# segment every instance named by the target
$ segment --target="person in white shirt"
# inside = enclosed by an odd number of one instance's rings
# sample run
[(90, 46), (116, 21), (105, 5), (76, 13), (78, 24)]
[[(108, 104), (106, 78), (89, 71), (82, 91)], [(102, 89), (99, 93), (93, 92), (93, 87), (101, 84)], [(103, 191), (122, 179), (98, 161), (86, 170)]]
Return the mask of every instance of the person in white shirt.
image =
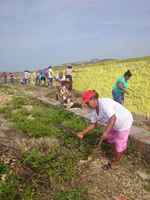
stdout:
[(53, 73), (52, 66), (49, 66), (48, 69), (48, 86), (52, 86), (53, 84)]
[(99, 122), (104, 125), (106, 126), (102, 135), (102, 140), (104, 140), (113, 145), (113, 148), (114, 152), (112, 161), (107, 164), (103, 166), (103, 169), (109, 169), (115, 167), (118, 163), (124, 154), (127, 148), (128, 138), (133, 121), (132, 113), (128, 111), (124, 106), (113, 100), (109, 98), (99, 98), (97, 92), (93, 90), (88, 90), (84, 92), (82, 98), (84, 106), (85, 105), (90, 109), (88, 116), (89, 115), (91, 122), (91, 124), (85, 129), (79, 133), (78, 134), (79, 139), (83, 139), (85, 134), (86, 134), (90, 131), (96, 127), (96, 123)]
[(56, 78), (56, 82), (57, 80), (60, 84), (60, 86), (62, 82), (65, 81), (65, 76), (64, 76), (62, 71), (60, 71), (59, 73), (58, 71)]
[(24, 71), (24, 83), (25, 85), (29, 83), (30, 74), (29, 71)]

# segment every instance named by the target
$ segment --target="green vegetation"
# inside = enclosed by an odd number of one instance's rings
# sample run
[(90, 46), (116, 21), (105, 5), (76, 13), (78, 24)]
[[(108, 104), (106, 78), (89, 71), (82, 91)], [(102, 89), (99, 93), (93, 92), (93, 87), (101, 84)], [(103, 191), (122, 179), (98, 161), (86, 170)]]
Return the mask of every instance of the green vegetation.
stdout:
[(0, 175), (6, 173), (8, 169), (8, 168), (5, 164), (1, 163), (0, 164)]
[[(74, 129), (75, 131), (79, 131), (83, 129), (86, 125), (86, 121), (81, 121), (81, 119), (68, 112), (64, 112), (64, 110), (60, 108), (60, 109), (52, 107), (47, 107), (46, 105), (42, 104), (36, 100), (28, 97), (14, 97), (11, 102), (7, 104), (7, 105), (0, 109), (0, 112), (4, 113), (6, 118), (9, 118), (13, 123), (15, 128), (17, 128), (30, 136), (36, 137), (47, 136), (56, 136), (61, 135), (61, 124), (64, 126)], [(30, 110), (31, 109), (29, 112), (28, 108), (28, 106)]]
[[(0, 187), (0, 197), (5, 200), (9, 200), (8, 193), (14, 200), (19, 193), (20, 199), (40, 199), (44, 192), (44, 187), (48, 188), (52, 197), (57, 200), (84, 200), (86, 195), (86, 191), (81, 185), (80, 190), (77, 185), (72, 183), (76, 182), (80, 176), (78, 168), (78, 164), (79, 160), (86, 159), (92, 151), (99, 138), (100, 133), (100, 129), (95, 129), (92, 134), (87, 135), (86, 139), (82, 142), (74, 135), (88, 125), (87, 122), (79, 117), (69, 112), (65, 111), (61, 108), (57, 108), (43, 104), (37, 100), (33, 98), (25, 96), (24, 97), (18, 96), (13, 98), (5, 106), (1, 107), (0, 111), (11, 123), (14, 128), (26, 134), (31, 138), (42, 138), (40, 137), (57, 138), (58, 144), (54, 148), (50, 148), (46, 151), (37, 147), (32, 148), (24, 153), (19, 162), (21, 166), (25, 169), (25, 175), (10, 175), (7, 181), (2, 181)], [(0, 171), (5, 171), (5, 167), (1, 166), (2, 170)], [(8, 181), (12, 177), (12, 184)], [(20, 189), (20, 184), (23, 187)], [(19, 192), (13, 192), (18, 190)]]
[(0, 181), (0, 199), (6, 200), (10, 200), (21, 199), (20, 196), (20, 195), (17, 190), (19, 183), (18, 178), (14, 175), (10, 175), (9, 178), (8, 176), (6, 181)]
[(150, 75), (150, 57), (144, 57), (146, 58), (133, 59), (121, 60), (117, 60), (100, 63), (94, 64), (88, 64), (82, 67), (82, 65), (75, 68), (74, 77), (74, 87), (78, 90), (82, 91), (86, 89), (93, 89), (97, 90), (102, 97), (112, 97), (111, 92), (113, 83), (114, 83), (118, 76), (121, 76), (128, 69), (130, 69), (133, 74), (132, 78), (129, 81), (129, 87), (134, 91), (129, 91), (129, 95), (126, 95), (125, 100), (125, 106), (130, 110), (133, 112), (144, 115), (149, 116), (150, 116), (150, 89), (149, 91), (150, 83), (149, 79)]
[(87, 199), (83, 196), (83, 192), (81, 188), (80, 189), (78, 188), (76, 189), (74, 189), (70, 191), (60, 192), (56, 195), (55, 200), (85, 200)]

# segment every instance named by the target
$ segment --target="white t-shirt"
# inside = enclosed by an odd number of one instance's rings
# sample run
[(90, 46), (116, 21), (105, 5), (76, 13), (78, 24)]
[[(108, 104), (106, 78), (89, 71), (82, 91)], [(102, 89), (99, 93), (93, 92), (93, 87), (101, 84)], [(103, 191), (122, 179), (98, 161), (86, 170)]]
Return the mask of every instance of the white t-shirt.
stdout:
[(24, 77), (25, 79), (29, 79), (29, 72), (25, 71), (24, 73)]
[(67, 68), (66, 71), (66, 75), (72, 75), (72, 68)]
[(48, 78), (53, 78), (53, 71), (50, 67), (50, 69), (48, 69)]
[(89, 116), (92, 124), (93, 123), (99, 122), (102, 124), (107, 124), (108, 120), (114, 115), (116, 116), (116, 120), (115, 124), (113, 128), (118, 131), (122, 131), (127, 130), (131, 128), (133, 122), (133, 118), (131, 112), (130, 112), (123, 106), (117, 102), (109, 98), (102, 98), (98, 100), (99, 106), (99, 112), (98, 116), (96, 110), (91, 110), (91, 113), (90, 111)]
[(59, 74), (57, 74), (56, 79), (56, 80), (62, 82), (60, 81), (65, 81), (65, 76), (63, 76), (60, 78)]

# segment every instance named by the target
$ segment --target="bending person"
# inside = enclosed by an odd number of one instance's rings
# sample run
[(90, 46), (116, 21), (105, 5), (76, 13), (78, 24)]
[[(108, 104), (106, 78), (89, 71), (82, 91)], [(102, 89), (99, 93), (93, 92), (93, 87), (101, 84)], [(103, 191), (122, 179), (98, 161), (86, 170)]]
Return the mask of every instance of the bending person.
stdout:
[(96, 127), (96, 123), (99, 122), (105, 125), (105, 127), (104, 131), (102, 135), (102, 140), (104, 140), (109, 143), (112, 144), (113, 150), (113, 159), (109, 162), (102, 168), (106, 169), (113, 168), (120, 161), (124, 154), (127, 148), (128, 139), (130, 131), (133, 121), (132, 114), (123, 106), (117, 102), (109, 98), (98, 98), (98, 96), (97, 92), (92, 90), (88, 90), (83, 93), (82, 99), (83, 103), (89, 110), (88, 116), (90, 117), (91, 123), (88, 127), (79, 133), (78, 134), (79, 139), (83, 139), (85, 135)]

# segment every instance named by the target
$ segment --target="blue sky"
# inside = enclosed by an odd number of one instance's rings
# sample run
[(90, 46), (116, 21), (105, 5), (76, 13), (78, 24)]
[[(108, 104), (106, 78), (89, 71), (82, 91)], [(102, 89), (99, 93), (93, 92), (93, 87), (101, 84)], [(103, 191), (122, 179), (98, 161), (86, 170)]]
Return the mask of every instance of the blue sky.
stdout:
[(58, 64), (75, 61), (86, 60), (94, 58), (116, 58), (135, 57), (139, 56), (150, 55), (150, 0), (66, 0), (42, 0), (0, 0), (0, 71), (12, 71), (44, 67), (51, 64)]

